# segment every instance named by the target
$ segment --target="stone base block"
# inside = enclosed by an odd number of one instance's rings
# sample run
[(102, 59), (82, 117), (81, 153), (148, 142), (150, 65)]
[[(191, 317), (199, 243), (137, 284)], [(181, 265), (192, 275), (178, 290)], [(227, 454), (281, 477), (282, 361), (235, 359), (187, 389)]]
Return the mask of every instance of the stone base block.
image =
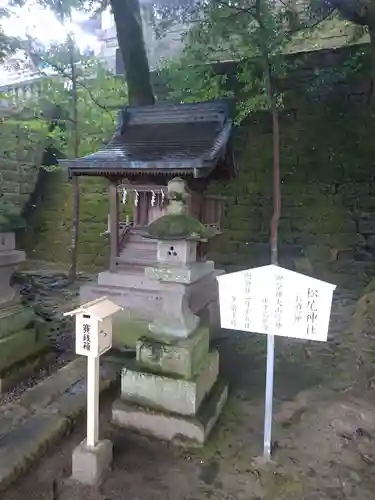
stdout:
[(195, 415), (199, 409), (200, 405), (204, 398), (209, 392), (217, 379), (219, 371), (219, 355), (217, 350), (212, 350), (205, 360), (199, 373), (189, 380), (178, 378), (172, 378), (157, 374), (144, 371), (140, 371), (141, 368), (132, 369), (124, 368), (121, 374), (121, 395), (122, 399), (132, 401), (152, 408), (164, 410), (183, 415)]
[(47, 331), (45, 327), (44, 323), (35, 322), (35, 326), (19, 331), (0, 339), (0, 372), (16, 363), (21, 361), (45, 349), (48, 345)]
[(228, 393), (226, 384), (221, 381), (217, 381), (212, 390), (209, 396), (205, 399), (196, 416), (192, 417), (186, 417), (179, 415), (148, 409), (119, 399), (115, 401), (112, 407), (112, 419), (113, 423), (119, 426), (135, 430), (143, 434), (149, 435), (162, 440), (169, 441), (176, 445), (193, 446), (202, 446), (206, 441), (211, 431), (218, 419), (226, 402)]
[(52, 363), (55, 359), (55, 354), (46, 348), (40, 350), (36, 353), (11, 366), (0, 371), (0, 395), (8, 391), (21, 381), (35, 374), (39, 371), (42, 364), (43, 363), (50, 360)]
[(103, 476), (110, 468), (113, 457), (113, 445), (111, 441), (107, 440), (103, 440), (98, 442), (95, 448), (88, 448), (85, 440), (73, 450), (72, 459), (72, 479), (81, 483), (89, 485), (98, 485), (103, 478)]
[(136, 355), (138, 363), (146, 368), (165, 374), (170, 374), (175, 375), (189, 379), (198, 373), (202, 365), (204, 359), (208, 354), (209, 350), (210, 336), (208, 328), (200, 328), (187, 339), (175, 340), (171, 343), (166, 343), (163, 341), (144, 337), (137, 341), (136, 346)]
[[(134, 348), (137, 340), (149, 334), (148, 324), (156, 318), (175, 283), (164, 283), (148, 280), (143, 273), (133, 273), (128, 269), (123, 272), (105, 272), (100, 274), (99, 283), (86, 284), (80, 288), (80, 300), (81, 304), (105, 295), (125, 310), (115, 315), (113, 323), (113, 346), (119, 350), (123, 347)], [(216, 301), (218, 293), (217, 278), (224, 271), (214, 270), (214, 271), (189, 285), (189, 306), (194, 315), (201, 315), (211, 302)], [(218, 316), (214, 322), (220, 321)]]
[(10, 307), (0, 310), (0, 339), (9, 335), (13, 333), (27, 328), (33, 323), (35, 316), (32, 308), (24, 306), (20, 304), (17, 304)]
[(190, 284), (214, 272), (214, 264), (211, 260), (207, 262), (196, 262), (184, 265), (174, 266), (170, 264), (159, 264), (155, 266), (145, 267), (145, 276), (149, 279), (157, 281)]

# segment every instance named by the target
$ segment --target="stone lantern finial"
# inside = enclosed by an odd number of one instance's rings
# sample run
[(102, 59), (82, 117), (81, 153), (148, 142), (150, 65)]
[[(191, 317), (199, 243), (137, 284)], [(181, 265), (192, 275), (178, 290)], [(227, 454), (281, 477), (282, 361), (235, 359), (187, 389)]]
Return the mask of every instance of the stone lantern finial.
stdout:
[(180, 178), (176, 177), (169, 181), (167, 187), (167, 194), (169, 201), (166, 212), (172, 215), (182, 215), (187, 213), (187, 206), (186, 201), (187, 195), (186, 184), (184, 180)]

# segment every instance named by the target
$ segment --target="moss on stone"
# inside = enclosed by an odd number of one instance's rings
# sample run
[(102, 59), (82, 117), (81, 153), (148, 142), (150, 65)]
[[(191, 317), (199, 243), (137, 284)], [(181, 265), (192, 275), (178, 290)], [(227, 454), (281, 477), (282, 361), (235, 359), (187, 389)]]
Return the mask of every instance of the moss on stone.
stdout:
[(152, 222), (147, 229), (146, 236), (153, 239), (168, 240), (183, 239), (190, 240), (204, 240), (214, 236), (215, 232), (212, 228), (207, 228), (198, 220), (186, 214), (167, 214)]

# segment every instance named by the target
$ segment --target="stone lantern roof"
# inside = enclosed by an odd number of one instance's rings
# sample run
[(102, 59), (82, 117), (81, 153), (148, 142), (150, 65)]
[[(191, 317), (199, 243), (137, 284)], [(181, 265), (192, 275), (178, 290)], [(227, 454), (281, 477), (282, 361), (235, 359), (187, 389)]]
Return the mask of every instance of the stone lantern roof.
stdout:
[(211, 237), (215, 236), (216, 232), (215, 228), (207, 227), (197, 219), (187, 214), (187, 207), (186, 202), (187, 196), (185, 181), (179, 178), (174, 178), (168, 183), (167, 194), (169, 201), (165, 215), (152, 222), (147, 228), (143, 236), (148, 238), (162, 240), (176, 240), (199, 241), (206, 241)]

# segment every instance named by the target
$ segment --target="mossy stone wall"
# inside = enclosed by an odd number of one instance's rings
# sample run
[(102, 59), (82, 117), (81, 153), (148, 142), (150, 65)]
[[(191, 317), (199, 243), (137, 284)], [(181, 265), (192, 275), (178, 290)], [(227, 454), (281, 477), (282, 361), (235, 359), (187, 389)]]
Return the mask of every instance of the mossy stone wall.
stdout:
[(38, 170), (34, 164), (15, 160), (3, 159), (0, 158), (0, 185), (3, 196), (18, 208), (21, 213), (33, 192), (38, 174)]
[[(281, 263), (293, 269), (300, 258), (309, 259), (317, 275), (322, 277), (345, 270), (352, 269), (353, 273), (370, 272), (375, 253), (375, 186), (374, 182), (375, 134), (375, 122), (368, 106), (356, 103), (344, 103), (340, 101), (329, 106), (319, 107), (307, 100), (292, 112), (285, 112), (280, 118), (281, 142), (281, 175), (282, 213), (280, 222), (279, 245)], [(269, 263), (269, 225), (272, 213), (272, 134), (269, 122), (264, 118), (251, 120), (236, 132), (236, 148), (239, 174), (234, 181), (225, 185), (217, 183), (209, 188), (214, 192), (219, 192), (228, 196), (223, 221), (223, 235), (217, 238), (211, 256), (224, 265), (256, 265)]]
[[(374, 194), (375, 121), (367, 101), (367, 85), (362, 73), (359, 81), (343, 81), (339, 74), (340, 61), (349, 57), (346, 49), (341, 51), (319, 51), (299, 65), (298, 74), (286, 82), (284, 109), (280, 117), (281, 147), (282, 213), (279, 238), (280, 264), (297, 269), (297, 262), (304, 260), (310, 262), (315, 276), (326, 277), (344, 271), (356, 277), (371, 273), (375, 252), (375, 198)], [(223, 224), (224, 233), (213, 242), (211, 254), (218, 264), (229, 268), (264, 264), (269, 262), (269, 224), (272, 213), (272, 129), (269, 116), (262, 114), (253, 116), (234, 131), (234, 141), (238, 170), (237, 178), (230, 182), (211, 184), (210, 191), (227, 195)], [(48, 174), (26, 236), (26, 249), (30, 257), (69, 264), (72, 220), (72, 187), (60, 173)], [(108, 209), (106, 181), (95, 178), (81, 179), (81, 214), (79, 244), (79, 263), (82, 269), (99, 269), (107, 266), (108, 241), (101, 234), (106, 228)], [(320, 85), (319, 92), (311, 91), (311, 82), (317, 67), (331, 67), (338, 64), (329, 85)]]
[[(24, 239), (24, 246), (29, 258), (57, 263), (66, 266), (70, 264), (71, 253), (70, 252), (72, 236), (73, 206), (73, 192), (72, 185), (61, 171), (41, 173), (41, 177), (35, 202), (37, 206), (29, 220), (29, 224)], [(79, 267), (84, 270), (98, 270), (106, 267), (108, 259), (108, 241), (105, 235), (101, 235), (107, 228), (108, 203), (107, 186), (106, 179), (85, 177), (79, 179), (80, 191), (79, 258)]]
[[(375, 256), (375, 186), (374, 182), (375, 130), (373, 118), (364, 105), (350, 105), (343, 111), (336, 108), (319, 108), (308, 102), (295, 111), (281, 115), (281, 145), (282, 213), (279, 238), (280, 262), (292, 269), (299, 258), (308, 258), (318, 276), (324, 277), (328, 272), (335, 272), (352, 267), (357, 274), (359, 267), (367, 271)], [(235, 131), (235, 148), (238, 167), (238, 177), (229, 183), (215, 183), (210, 186), (210, 191), (227, 195), (223, 221), (223, 234), (213, 242), (211, 256), (224, 267), (261, 265), (269, 262), (269, 224), (272, 213), (272, 130), (266, 117), (256, 117)], [(46, 182), (26, 238), (26, 249), (30, 257), (67, 264), (70, 258), (69, 250), (72, 232), (73, 193), (71, 184), (59, 173), (46, 173)], [(97, 178), (81, 178), (80, 183), (81, 193), (79, 247), (79, 262), (82, 269), (100, 269), (107, 265), (108, 248), (107, 239), (100, 234), (106, 229), (108, 208), (106, 180)]]

